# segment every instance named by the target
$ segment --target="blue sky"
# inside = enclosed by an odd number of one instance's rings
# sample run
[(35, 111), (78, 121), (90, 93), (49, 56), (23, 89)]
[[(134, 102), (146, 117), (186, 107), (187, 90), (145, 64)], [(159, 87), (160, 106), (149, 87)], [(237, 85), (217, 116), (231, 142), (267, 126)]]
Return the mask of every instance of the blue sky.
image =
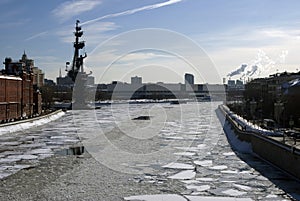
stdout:
[[(261, 0), (242, 1), (238, 0), (97, 0), (83, 0), (69, 1), (53, 0), (49, 1), (31, 0), (22, 1), (16, 0), (0, 0), (0, 18), (2, 30), (0, 44), (0, 56), (3, 61), (5, 57), (11, 57), (15, 60), (19, 59), (25, 49), (28, 56), (35, 60), (35, 65), (41, 68), (45, 73), (47, 78), (54, 79), (58, 76), (59, 69), (64, 70), (65, 61), (71, 61), (73, 54), (72, 46), (74, 26), (77, 19), (81, 20), (88, 57), (85, 70), (92, 71), (97, 81), (106, 83), (113, 80), (130, 81), (130, 77), (136, 75), (142, 76), (144, 82), (154, 82), (158, 81), (173, 82), (183, 82), (183, 72), (195, 73), (196, 82), (206, 82), (221, 83), (223, 77), (236, 70), (243, 64), (248, 64), (244, 71), (232, 79), (267, 76), (271, 73), (286, 71), (295, 71), (299, 68), (300, 60), (298, 54), (300, 50), (300, 1), (296, 0), (279, 1)], [(253, 74), (247, 72), (253, 70), (256, 65), (258, 70)]]

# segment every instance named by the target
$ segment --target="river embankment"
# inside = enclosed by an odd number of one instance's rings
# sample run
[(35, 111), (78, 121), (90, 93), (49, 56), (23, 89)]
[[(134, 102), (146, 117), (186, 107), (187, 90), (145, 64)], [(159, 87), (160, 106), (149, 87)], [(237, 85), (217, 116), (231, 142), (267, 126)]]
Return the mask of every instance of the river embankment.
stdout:
[(227, 121), (231, 124), (232, 129), (233, 129), (236, 136), (240, 141), (241, 143), (245, 142), (251, 144), (252, 152), (259, 157), (285, 172), (293, 176), (298, 179), (300, 179), (300, 170), (299, 166), (300, 162), (300, 155), (299, 142), (293, 143), (287, 143), (287, 140), (285, 136), (277, 136), (275, 137), (269, 134), (273, 131), (268, 131), (254, 126), (252, 125), (242, 118), (230, 111), (228, 107), (224, 105), (220, 105), (219, 109), (225, 117)]
[(57, 110), (50, 113), (36, 117), (28, 119), (20, 120), (18, 121), (1, 124), (0, 125), (0, 135), (11, 133), (24, 130), (35, 127), (43, 125), (52, 121), (54, 121), (62, 117), (62, 116), (66, 113), (61, 110)]

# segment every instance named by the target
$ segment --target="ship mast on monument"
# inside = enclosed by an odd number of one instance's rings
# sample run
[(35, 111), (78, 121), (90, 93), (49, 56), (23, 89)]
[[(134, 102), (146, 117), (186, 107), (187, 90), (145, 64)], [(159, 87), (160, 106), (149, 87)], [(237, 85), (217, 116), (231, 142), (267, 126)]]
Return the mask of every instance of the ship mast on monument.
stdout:
[(80, 21), (78, 20), (77, 20), (74, 34), (75, 36), (74, 49), (74, 53), (73, 60), (71, 65), (70, 67), (70, 62), (66, 62), (66, 69), (68, 77), (70, 77), (74, 83), (73, 94), (73, 98), (72, 109), (88, 109), (85, 98), (86, 96), (86, 83), (88, 75), (92, 73), (87, 74), (84, 70), (83, 60), (87, 57), (87, 55), (84, 51), (84, 55), (82, 55), (80, 50), (82, 50), (85, 46), (85, 41), (80, 41), (81, 36), (82, 38), (83, 32), (80, 26), (79, 25)]
[(75, 35), (74, 50), (74, 54), (72, 64), (70, 69), (67, 67), (71, 64), (68, 62), (66, 62), (66, 71), (68, 71), (68, 75), (75, 83), (75, 81), (79, 72), (81, 74), (87, 74), (84, 72), (83, 65), (83, 61), (87, 56), (86, 52), (85, 54), (84, 52), (84, 56), (80, 54), (80, 50), (84, 48), (85, 46), (85, 41), (80, 41), (81, 36), (82, 38), (83, 32), (80, 27), (79, 25), (80, 21), (78, 20), (77, 19), (74, 35)]

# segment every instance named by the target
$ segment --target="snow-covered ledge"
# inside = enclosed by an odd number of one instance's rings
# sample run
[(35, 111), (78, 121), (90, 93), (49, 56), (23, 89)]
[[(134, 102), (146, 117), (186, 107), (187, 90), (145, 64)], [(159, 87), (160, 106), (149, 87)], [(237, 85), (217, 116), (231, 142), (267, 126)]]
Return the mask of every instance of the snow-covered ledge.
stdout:
[(63, 116), (65, 113), (64, 111), (59, 110), (49, 114), (34, 118), (20, 121), (8, 123), (6, 124), (0, 125), (0, 135), (11, 133), (19, 131), (28, 129), (33, 127), (37, 127), (48, 123), (52, 121), (56, 120)]

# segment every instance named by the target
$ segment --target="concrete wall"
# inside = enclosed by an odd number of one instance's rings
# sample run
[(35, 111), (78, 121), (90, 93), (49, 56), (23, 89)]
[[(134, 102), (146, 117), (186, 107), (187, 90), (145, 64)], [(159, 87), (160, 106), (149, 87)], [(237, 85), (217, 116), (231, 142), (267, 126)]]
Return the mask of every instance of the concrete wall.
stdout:
[(232, 119), (220, 106), (219, 108), (224, 115), (226, 115), (226, 120), (230, 122), (234, 130), (237, 137), (242, 141), (251, 142), (253, 152), (258, 156), (291, 175), (295, 176), (296, 178), (300, 179), (300, 150), (276, 140), (270, 139), (272, 138), (257, 133), (251, 132), (247, 132), (242, 129), (234, 119)]

